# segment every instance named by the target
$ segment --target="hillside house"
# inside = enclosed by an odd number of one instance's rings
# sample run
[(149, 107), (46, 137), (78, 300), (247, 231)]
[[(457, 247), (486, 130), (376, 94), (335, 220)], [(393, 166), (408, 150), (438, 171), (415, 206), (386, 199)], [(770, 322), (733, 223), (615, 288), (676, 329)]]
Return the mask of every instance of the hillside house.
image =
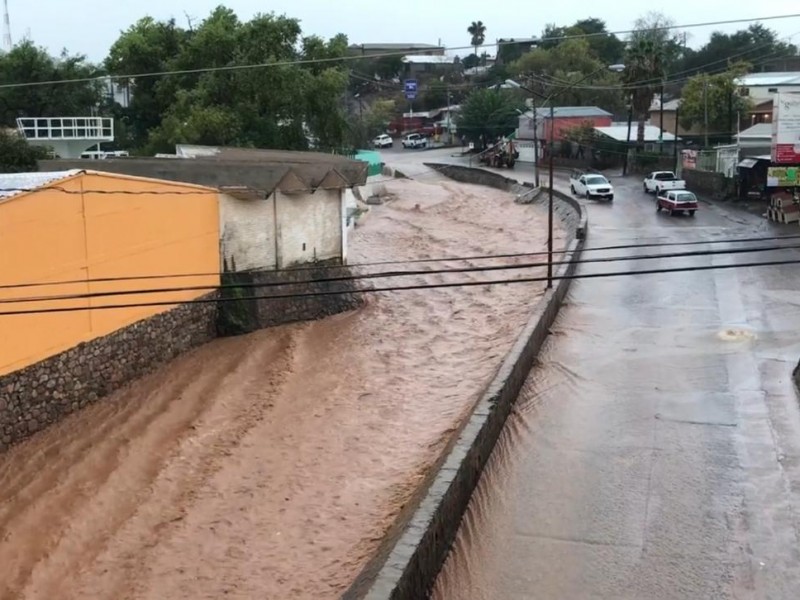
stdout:
[(541, 144), (564, 139), (566, 133), (571, 129), (587, 124), (596, 127), (610, 126), (612, 122), (612, 114), (598, 107), (588, 106), (553, 107), (553, 118), (551, 123), (551, 112), (547, 109), (537, 111), (535, 124), (532, 110), (520, 115), (517, 132), (517, 139), (524, 140), (532, 140), (538, 138)]
[(461, 65), (457, 63), (454, 58), (440, 55), (410, 54), (402, 57), (405, 68), (405, 77), (415, 78), (425, 74), (443, 74), (454, 70)]
[(736, 82), (740, 89), (740, 93), (744, 96), (750, 98), (755, 105), (761, 104), (767, 101), (771, 101), (775, 94), (780, 93), (800, 92), (800, 72), (768, 72), (764, 73), (752, 73), (739, 78)]

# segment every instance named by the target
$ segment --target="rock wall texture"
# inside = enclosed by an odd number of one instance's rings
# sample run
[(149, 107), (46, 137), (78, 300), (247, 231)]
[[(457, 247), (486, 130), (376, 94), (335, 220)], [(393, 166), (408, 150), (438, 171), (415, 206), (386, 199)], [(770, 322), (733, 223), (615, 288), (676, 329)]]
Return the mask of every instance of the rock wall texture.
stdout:
[(121, 387), (189, 349), (207, 342), (217, 336), (215, 330), (217, 307), (214, 294), (202, 298), (210, 302), (183, 304), (169, 311), (139, 322), (108, 335), (82, 344), (28, 367), (0, 377), (0, 451)]
[(277, 271), (255, 271), (223, 274), (220, 294), (221, 300), (218, 316), (218, 330), (221, 335), (236, 335), (250, 332), (267, 327), (305, 320), (313, 320), (359, 308), (363, 301), (360, 295), (353, 293), (357, 287), (351, 271), (336, 260), (308, 268), (301, 268)]
[[(0, 377), (0, 452), (47, 426), (111, 393), (190, 349), (222, 336), (243, 334), (267, 327), (298, 321), (311, 320), (358, 308), (362, 303), (350, 270), (337, 261), (312, 267), (281, 271), (256, 271), (224, 274), (221, 290), (202, 298), (203, 302), (183, 304), (167, 312), (139, 322), (106, 336), (82, 344), (28, 367)], [(281, 296), (277, 298), (261, 298), (261, 296)]]

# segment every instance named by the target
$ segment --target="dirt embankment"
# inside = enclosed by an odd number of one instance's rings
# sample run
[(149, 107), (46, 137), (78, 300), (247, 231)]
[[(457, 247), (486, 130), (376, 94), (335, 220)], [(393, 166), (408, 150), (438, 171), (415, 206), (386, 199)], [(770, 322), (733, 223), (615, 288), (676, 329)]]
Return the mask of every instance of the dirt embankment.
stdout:
[[(335, 598), (349, 585), (496, 369), (544, 288), (541, 283), (409, 291), (371, 295), (364, 309), (317, 322), (277, 328), (209, 344), (0, 456), (0, 599), (107, 598)], [(448, 182), (393, 181), (388, 188), (398, 199), (374, 209), (352, 236), (350, 262), (453, 257), (435, 268), (477, 265), (457, 259), (464, 255), (540, 251), (545, 243), (544, 215), (533, 207), (516, 205), (507, 193)], [(541, 269), (375, 280), (379, 285), (494, 279), (542, 273)]]

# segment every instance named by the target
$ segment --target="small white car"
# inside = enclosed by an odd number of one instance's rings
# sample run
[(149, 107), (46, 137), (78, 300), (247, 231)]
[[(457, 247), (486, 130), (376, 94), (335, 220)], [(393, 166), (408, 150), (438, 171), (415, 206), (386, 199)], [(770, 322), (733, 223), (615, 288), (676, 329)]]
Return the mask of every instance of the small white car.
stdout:
[(573, 171), (570, 177), (570, 188), (572, 193), (576, 195), (583, 196), (588, 199), (597, 198), (602, 198), (613, 202), (614, 196), (614, 188), (604, 175), (597, 173), (577, 171)]
[(402, 141), (403, 148), (425, 148), (427, 145), (427, 138), (420, 134), (416, 133), (408, 134)]
[(382, 134), (373, 139), (373, 146), (376, 148), (389, 148), (393, 147), (394, 143), (393, 139), (389, 135), (385, 134)]

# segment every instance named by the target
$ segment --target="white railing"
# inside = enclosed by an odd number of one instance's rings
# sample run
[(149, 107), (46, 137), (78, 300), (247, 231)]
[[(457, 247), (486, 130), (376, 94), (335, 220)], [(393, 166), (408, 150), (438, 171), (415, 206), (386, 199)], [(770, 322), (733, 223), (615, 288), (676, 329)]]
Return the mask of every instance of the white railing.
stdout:
[(98, 117), (51, 117), (49, 118), (17, 118), (18, 131), (28, 140), (43, 140), (58, 141), (83, 140), (114, 141), (114, 118)]

